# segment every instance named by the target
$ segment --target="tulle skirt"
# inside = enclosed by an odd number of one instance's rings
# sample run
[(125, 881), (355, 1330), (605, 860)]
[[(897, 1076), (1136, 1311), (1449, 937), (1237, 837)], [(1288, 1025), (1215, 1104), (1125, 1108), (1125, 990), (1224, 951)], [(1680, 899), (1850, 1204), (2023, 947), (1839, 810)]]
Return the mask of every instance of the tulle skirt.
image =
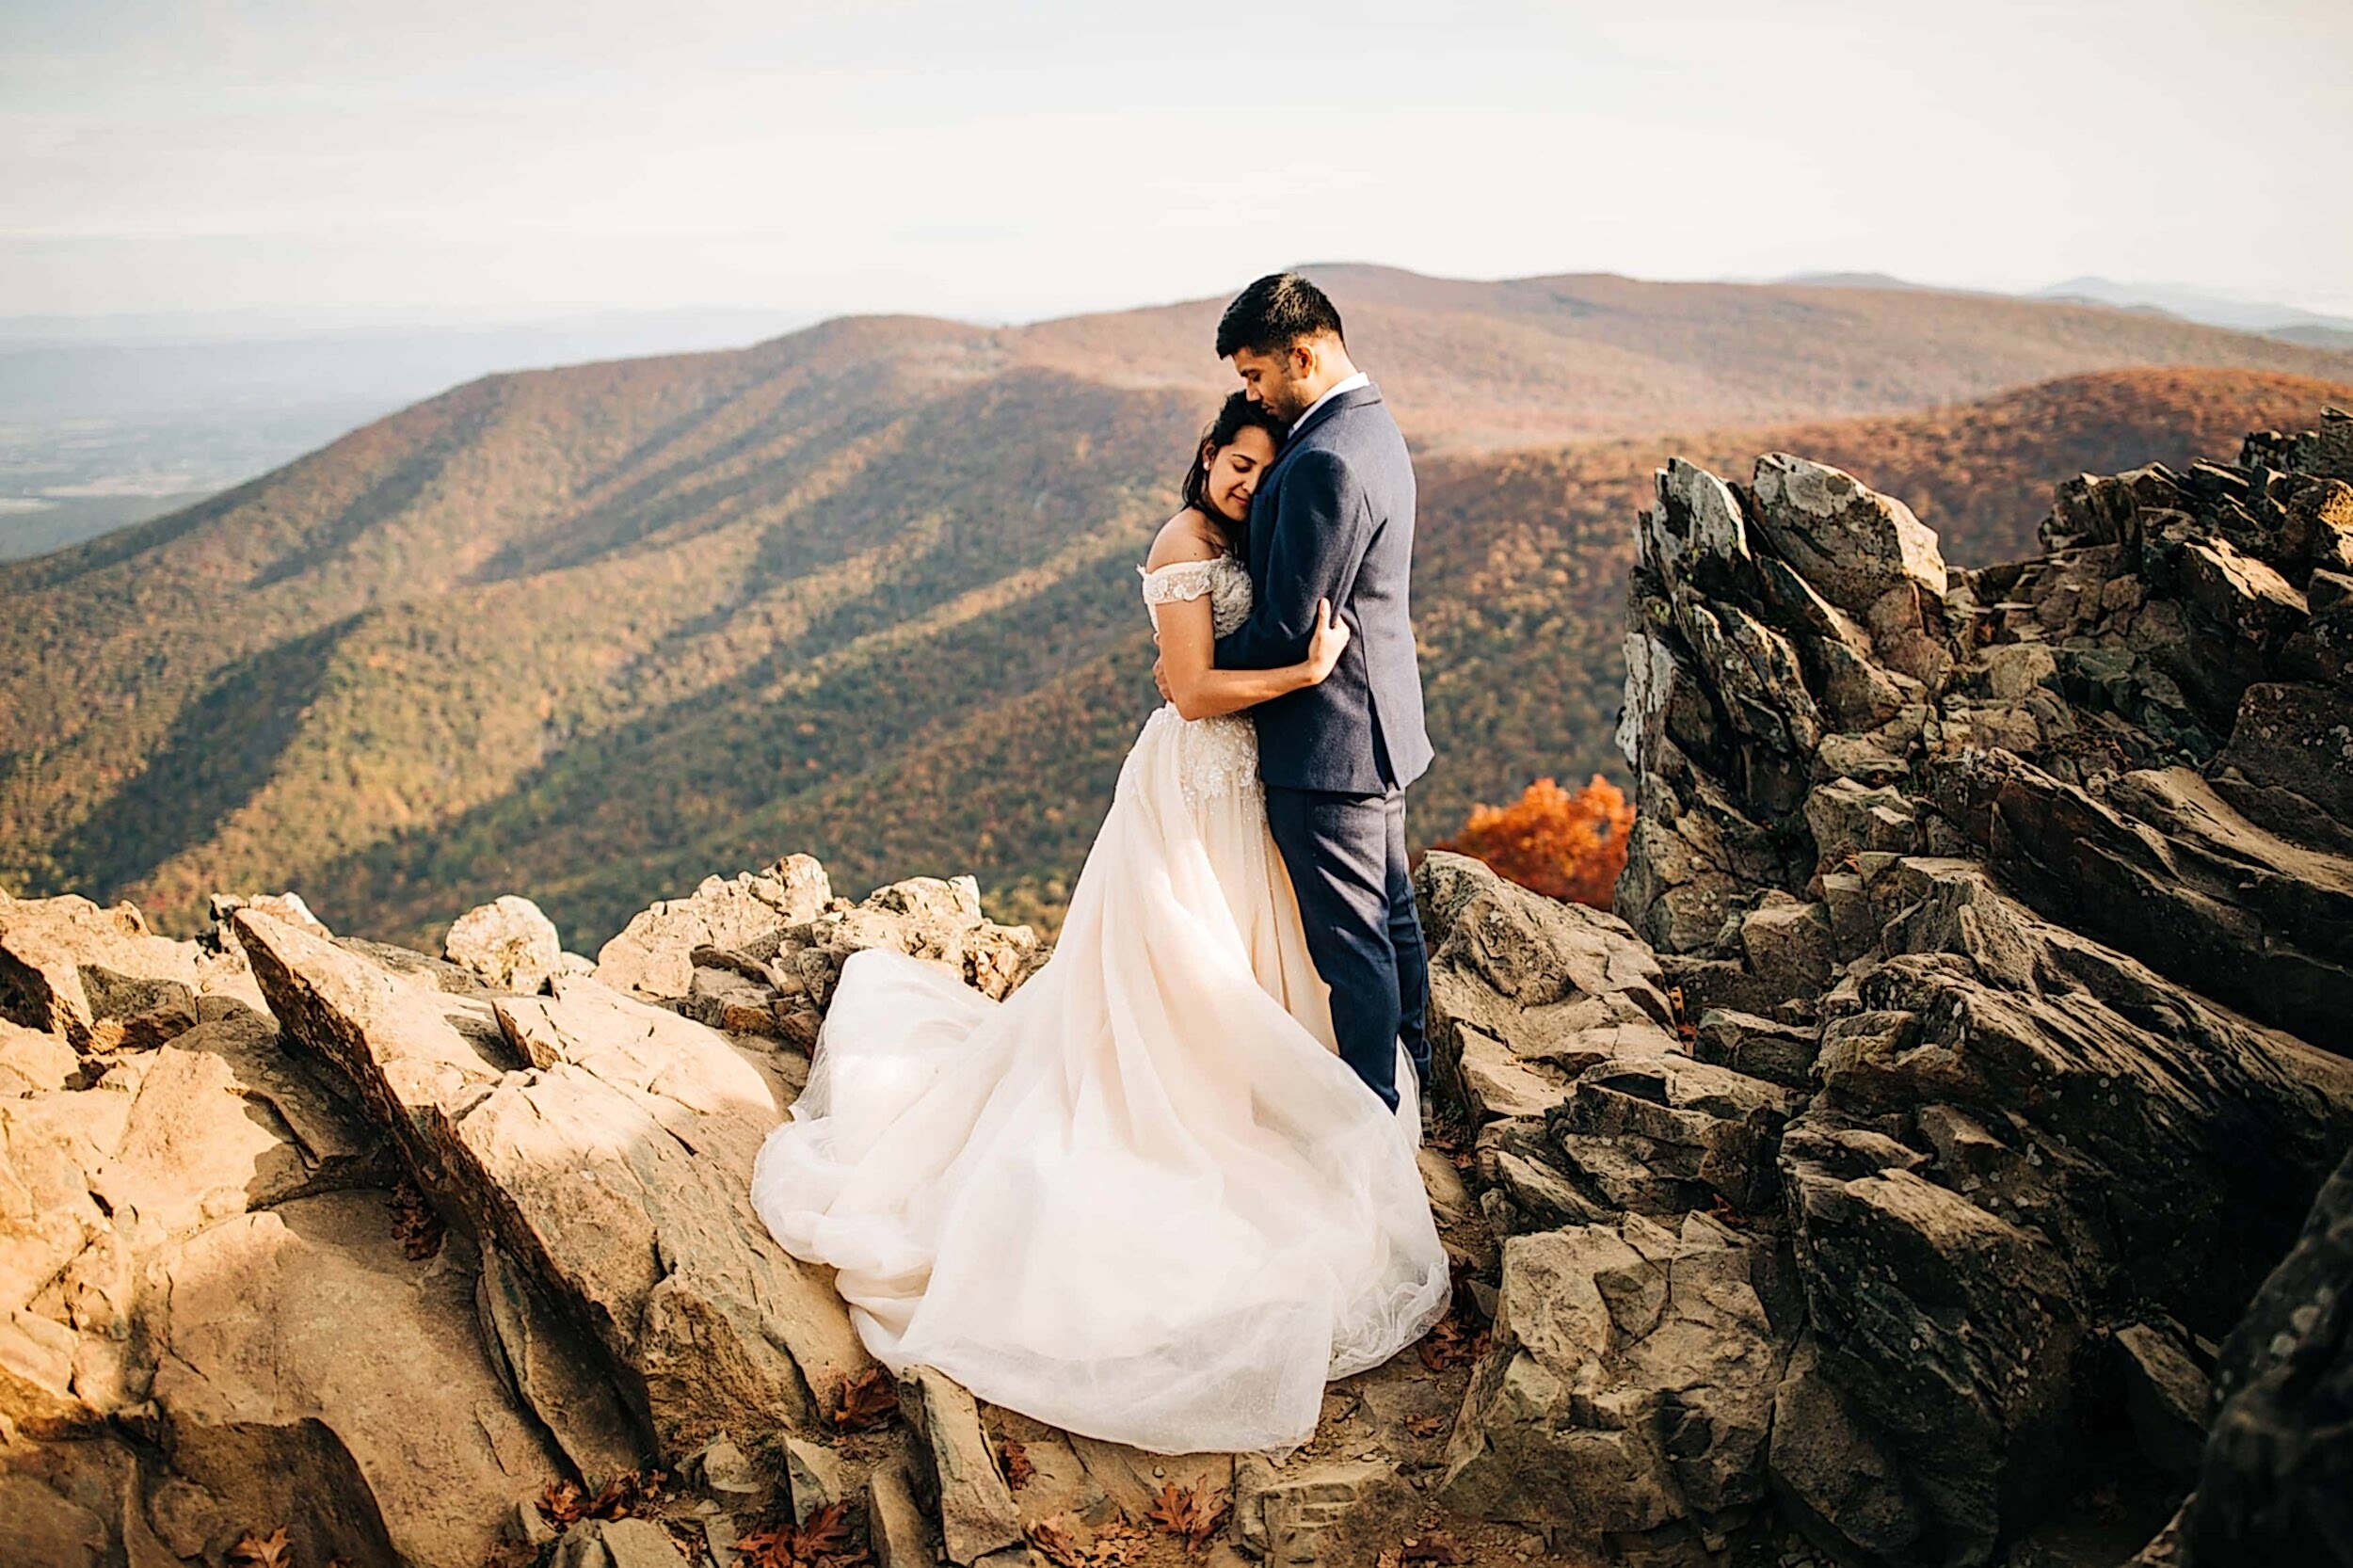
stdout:
[(1325, 1382), (1377, 1365), (1421, 1336), (1447, 1308), (1449, 1272), (1415, 1160), (1419, 1132), (1415, 1076), (1400, 1047), (1401, 1109), (1391, 1112), (1338, 1057), (1289, 881), (1270, 835), (1255, 774), (1220, 763), (1235, 738), (1161, 709), (1144, 728), (1081, 874), (1052, 959), (1002, 1004), (982, 999), (943, 968), (882, 950), (855, 953), (844, 966), (802, 1096), (757, 1158), (751, 1196), (773, 1235), (793, 1256), (831, 1265), (865, 1345), (894, 1372), (930, 1364), (990, 1401), (1072, 1432), (1158, 1451), (1289, 1451), (1312, 1434)]

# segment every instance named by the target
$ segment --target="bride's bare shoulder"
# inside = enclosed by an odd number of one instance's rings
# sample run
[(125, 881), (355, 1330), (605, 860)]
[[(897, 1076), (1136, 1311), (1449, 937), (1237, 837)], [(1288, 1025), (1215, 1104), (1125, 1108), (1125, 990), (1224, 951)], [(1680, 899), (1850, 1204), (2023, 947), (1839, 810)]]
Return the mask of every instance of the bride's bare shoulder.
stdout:
[(1147, 570), (1179, 563), (1212, 560), (1225, 552), (1224, 546), (1209, 519), (1195, 508), (1188, 507), (1168, 520), (1156, 536), (1146, 562)]

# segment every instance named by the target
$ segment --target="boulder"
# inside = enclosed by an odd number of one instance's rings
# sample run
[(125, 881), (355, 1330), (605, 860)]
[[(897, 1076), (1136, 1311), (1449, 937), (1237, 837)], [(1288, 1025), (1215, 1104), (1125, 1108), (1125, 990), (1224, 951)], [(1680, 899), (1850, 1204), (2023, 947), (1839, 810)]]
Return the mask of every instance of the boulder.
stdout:
[(1797, 1327), (1769, 1242), (1743, 1236), (1696, 1212), (1671, 1230), (1640, 1216), (1513, 1238), (1505, 1243), (1493, 1351), (1477, 1368), (1447, 1448), (1440, 1497), (1456, 1509), (1567, 1534), (1617, 1554), (1657, 1564), (1714, 1563), (1756, 1523), (1767, 1494), (1767, 1451), (1775, 1393)]
[(1769, 979), (1793, 995), (1817, 993), (1826, 985), (1836, 964), (1836, 950), (1829, 910), (1823, 903), (1786, 900), (1764, 904), (1740, 918), (1739, 941), (1751, 973)]
[[(1843, 1508), (1869, 1517), (1910, 1515), (1918, 1527), (1918, 1545), (1938, 1541), (1947, 1561), (1986, 1561), (2010, 1523), (2054, 1502), (2075, 1473), (2073, 1389), (2089, 1327), (2065, 1260), (2038, 1231), (2009, 1222), (1901, 1165), (1856, 1173), (1792, 1130), (1784, 1157), (1799, 1267), (1820, 1366), (1870, 1439), (1884, 1475), (1881, 1496), (1852, 1496), (1863, 1478), (1849, 1477)], [(1917, 1560), (1879, 1543), (1849, 1540), (1853, 1546), (1877, 1545), (1886, 1561)], [(1842, 1510), (1807, 1496), (1809, 1509), (1828, 1518)]]
[(1812, 1025), (1795, 1025), (1731, 1009), (1717, 1008), (1702, 1013), (1695, 1029), (1691, 1050), (1695, 1059), (1792, 1089), (1808, 1089), (1812, 1083), (1812, 1069), (1819, 1046), (1819, 1028)]
[(693, 973), (692, 952), (697, 946), (756, 951), (786, 925), (808, 921), (824, 910), (833, 897), (822, 865), (808, 856), (787, 856), (760, 872), (740, 873), (731, 879), (707, 876), (690, 896), (661, 901), (636, 916), (599, 952), (596, 979), (614, 989), (659, 998), (686, 997)]
[(238, 955), (157, 936), (136, 906), (125, 903), (104, 909), (79, 896), (21, 901), (0, 892), (0, 1018), (61, 1038), (85, 1052), (150, 1048), (197, 1022), (199, 997), (218, 995), (261, 1008), (262, 999)]
[(539, 992), (562, 962), (563, 949), (554, 923), (528, 899), (504, 894), (491, 902), (470, 910), (450, 926), (444, 944), (444, 957), (473, 971), (494, 989), (525, 994)]
[(1775, 452), (1758, 459), (1753, 477), (1754, 528), (1785, 564), (1832, 604), (1851, 614), (1865, 615), (1893, 591), (1941, 600), (1946, 590), (1947, 573), (1935, 536), (1900, 501), (1874, 492), (1840, 470)]
[(1415, 1496), (1398, 1481), (1395, 1465), (1376, 1459), (1335, 1459), (1288, 1464), (1279, 1470), (1259, 1456), (1244, 1456), (1237, 1463), (1233, 1494), (1233, 1530), (1240, 1544), (1270, 1568), (1319, 1568), (1340, 1560), (1327, 1550), (1356, 1518), (1401, 1492), (1406, 1499)]
[[(246, 1518), (311, 1519), (316, 1557), (376, 1555), (368, 1528), (380, 1514), (384, 1544), (404, 1561), (476, 1565), (493, 1544), (505, 1503), (560, 1472), (561, 1461), (533, 1419), (511, 1402), (472, 1330), (472, 1281), (452, 1257), (410, 1263), (387, 1222), (381, 1192), (331, 1192), (234, 1217), (186, 1238), (165, 1255), (170, 1314), (152, 1389), (176, 1464), (214, 1478), (240, 1474), (237, 1513)], [(247, 1468), (263, 1452), (269, 1464)]]
[(1774, 1159), (1782, 1126), (1803, 1096), (1768, 1081), (1676, 1053), (1600, 1064), (1579, 1076), (1568, 1099), (1546, 1119), (1559, 1167), (1574, 1186), (1609, 1212), (1634, 1212), (1671, 1217), (1721, 1203), (1752, 1213), (1770, 1204), (1778, 1186)]
[(1440, 1086), (1483, 1118), (1538, 1115), (1563, 1100), (1576, 1075), (1600, 1061), (1655, 1055), (1673, 1048), (1670, 1007), (1658, 985), (1658, 964), (1624, 922), (1602, 911), (1545, 897), (1504, 879), (1481, 862), (1438, 850), (1426, 855), (1415, 879), (1430, 951), (1431, 988), (1428, 1031)]
[(224, 996), (206, 994), (211, 1017), (154, 1050), (120, 1058), (89, 1083), (0, 1099), (0, 1464), (10, 1476), (0, 1537), (9, 1561), (158, 1561), (226, 1552), (248, 1527), (283, 1528), (300, 1560), (475, 1568), (494, 1546), (509, 1502), (563, 1471), (541, 1424), (517, 1401), (477, 1333), (473, 1256), (459, 1245), (412, 1246), (397, 1227), (389, 1148), (334, 1090), (332, 1074), (288, 1049), (274, 1021)]
[(968, 1566), (1002, 1548), (1020, 1544), (1023, 1539), (1022, 1522), (1008, 1485), (999, 1471), (971, 1394), (936, 1368), (921, 1367), (910, 1370), (902, 1400), (922, 1438), (929, 1464), (930, 1494), (936, 1502), (944, 1557), (951, 1562)]
[(876, 1466), (869, 1478), (865, 1499), (871, 1548), (878, 1568), (932, 1568), (939, 1560), (933, 1544), (934, 1533), (923, 1515), (903, 1466), (889, 1464)]
[(840, 1456), (828, 1445), (787, 1433), (783, 1441), (787, 1483), (795, 1522), (804, 1522), (818, 1510), (850, 1500)]
[(2114, 1335), (2118, 1370), (2125, 1384), (2126, 1410), (2142, 1453), (2155, 1468), (2183, 1484), (2194, 1483), (2204, 1444), (2212, 1387), (2209, 1378), (2194, 1360), (2176, 1325), (2130, 1324)]
[(2353, 1048), (2334, 1022), (2353, 1012), (2353, 857), (2289, 840), (2251, 821), (2200, 773), (2185, 767), (2136, 770), (2112, 779), (2099, 796), (2006, 752), (1965, 752), (1931, 767), (1937, 806), (2009, 886), (2045, 915), (2094, 936), (2233, 1006), (2330, 1048)]
[[(2353, 682), (2331, 685), (2267, 683), (2250, 684), (2241, 701), (2228, 744), (2214, 760), (2216, 769), (2233, 771), (2254, 791), (2292, 795), (2323, 820), (2353, 821)], [(2279, 813), (2281, 808), (2275, 798), (2270, 808)]]
[(631, 1516), (607, 1520), (583, 1520), (560, 1536), (553, 1556), (553, 1568), (687, 1568), (687, 1562), (666, 1532), (650, 1521)]

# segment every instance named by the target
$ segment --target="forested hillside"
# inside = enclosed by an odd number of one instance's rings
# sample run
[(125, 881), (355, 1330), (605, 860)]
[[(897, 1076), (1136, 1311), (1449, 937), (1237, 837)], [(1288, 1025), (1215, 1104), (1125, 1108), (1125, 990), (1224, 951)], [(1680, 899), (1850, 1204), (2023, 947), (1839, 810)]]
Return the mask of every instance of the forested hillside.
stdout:
[[(845, 884), (974, 869), (1008, 912), (1048, 912), (1076, 871), (1126, 744), (1152, 700), (1133, 568), (1225, 376), (1207, 350), (1216, 301), (1004, 329), (888, 317), (837, 322), (750, 349), (487, 378), (415, 407), (188, 511), (0, 572), (0, 888), (131, 895), (166, 924), (189, 925), (214, 888), (297, 887), (338, 929), (421, 941), (486, 892), (529, 888), (582, 947), (681, 880), (799, 848), (822, 855)], [(1532, 776), (1608, 770), (1629, 530), (1652, 467), (1672, 450), (1707, 463), (1779, 443), (1826, 458), (1870, 451), (1874, 483), (1912, 498), (1964, 565), (2022, 551), (2051, 480), (2081, 469), (2227, 449), (2249, 425), (2303, 422), (2353, 393), (2353, 358), (2111, 311), (1919, 292), (1647, 284), (1602, 278), (1467, 285), (1349, 267), (1325, 274), (1419, 456), (1424, 501), (1417, 605), (1441, 763), (1417, 800), (1419, 835), (1443, 837), (1473, 802), (1514, 796)]]

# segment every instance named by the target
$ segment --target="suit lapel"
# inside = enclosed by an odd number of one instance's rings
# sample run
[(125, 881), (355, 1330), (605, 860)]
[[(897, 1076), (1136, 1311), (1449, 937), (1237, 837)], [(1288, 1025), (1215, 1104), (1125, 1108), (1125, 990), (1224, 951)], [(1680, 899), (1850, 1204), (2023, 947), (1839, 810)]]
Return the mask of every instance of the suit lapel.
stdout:
[[(1286, 438), (1285, 456), (1294, 450), (1302, 438), (1341, 411), (1378, 403), (1383, 400), (1376, 385), (1368, 384), (1332, 398), (1292, 427)], [(1279, 456), (1277, 467), (1282, 466)]]
[(1297, 449), (1287, 439), (1286, 444), (1253, 497), (1249, 517), (1248, 561), (1254, 586), (1263, 599), (1267, 558), (1279, 512), (1281, 484), (1290, 457)]
[(1279, 510), (1282, 482), (1293, 456), (1303, 449), (1303, 437), (1342, 411), (1382, 402), (1377, 385), (1369, 384), (1333, 398), (1289, 430), (1282, 451), (1254, 497), (1249, 519), (1249, 565), (1255, 587), (1263, 595), (1267, 556)]

